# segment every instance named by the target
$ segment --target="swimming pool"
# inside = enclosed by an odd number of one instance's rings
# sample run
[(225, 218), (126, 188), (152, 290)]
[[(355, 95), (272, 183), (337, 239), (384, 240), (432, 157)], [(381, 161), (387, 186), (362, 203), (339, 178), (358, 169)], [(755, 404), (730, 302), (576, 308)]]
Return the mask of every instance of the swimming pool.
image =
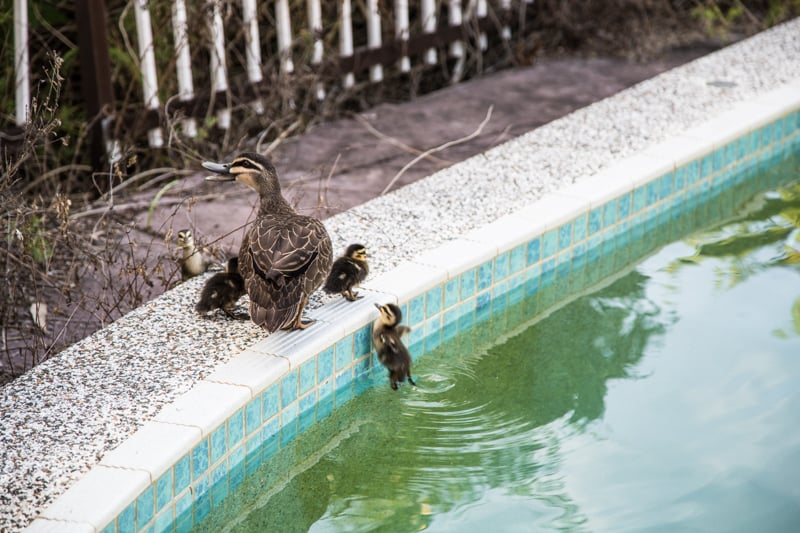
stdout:
[(589, 254), (535, 277), (458, 322), (455, 334), (415, 363), (418, 387), (390, 391), (383, 369), (376, 367), (362, 387), (376, 384), (281, 447), (279, 434), (269, 452), (270, 460), (245, 479), (195, 529), (241, 531), (380, 531), (591, 530), (668, 530), (785, 531), (800, 522), (800, 433), (795, 424), (799, 412), (800, 346), (800, 157), (796, 156), (746, 181), (646, 232), (632, 225), (600, 255)]

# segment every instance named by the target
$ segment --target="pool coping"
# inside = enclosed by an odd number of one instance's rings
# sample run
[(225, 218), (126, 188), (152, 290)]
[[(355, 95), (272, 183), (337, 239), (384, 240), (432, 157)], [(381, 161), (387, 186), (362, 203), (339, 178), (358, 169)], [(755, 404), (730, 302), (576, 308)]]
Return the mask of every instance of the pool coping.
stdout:
[[(331, 371), (320, 382), (319, 365), (314, 364), (315, 405), (374, 365), (369, 348), (368, 328), (377, 315), (373, 303), (391, 301), (401, 304), (409, 317), (419, 313), (414, 302), (441, 286), (440, 317), (428, 316), (423, 297), (421, 319), (414, 319), (422, 339), (411, 337), (410, 344), (419, 345), (435, 320), (444, 327), (446, 284), (474, 268), (493, 263), (496, 257), (508, 257), (508, 271), (512, 270), (512, 253), (536, 239), (558, 242), (561, 225), (585, 215), (589, 219), (610, 201), (646, 187), (676, 169), (711, 156), (708, 163), (713, 170), (716, 152), (724, 162), (729, 155), (738, 155), (738, 144), (730, 148), (731, 143), (755, 132), (771, 141), (779, 135), (759, 133), (763, 128), (783, 119), (780, 139), (796, 145), (800, 128), (800, 78), (753, 98), (713, 118), (648, 147), (578, 181), (548, 194), (524, 207), (417, 256), (367, 281), (362, 288), (363, 299), (353, 303), (336, 300), (311, 311), (310, 316), (320, 321), (319, 327), (292, 333), (278, 332), (251, 346), (213, 372), (139, 428), (135, 434), (109, 453), (32, 522), (29, 531), (99, 531), (127, 520), (131, 502), (153, 500), (154, 510), (133, 519), (143, 523), (137, 530), (168, 525), (162, 509), (172, 508), (171, 525), (178, 519), (178, 509), (193, 479), (167, 502), (159, 502), (159, 483), (177, 484), (177, 465), (191, 455), (199, 444), (208, 442), (208, 455), (203, 477), (212, 478), (211, 469), (224, 461), (228, 472), (247, 460), (246, 442), (258, 440), (255, 436), (267, 422), (267, 410), (283, 424), (295, 422), (311, 404), (307, 383), (309, 363), (324, 354)], [(225, 439), (223, 456), (215, 456), (214, 439)], [(189, 490), (194, 501), (205, 496), (197, 490)], [(190, 478), (194, 478), (194, 457), (190, 458)], [(772, 147), (756, 149), (770, 157)], [(276, 399), (264, 395), (277, 387)], [(347, 349), (338, 350), (337, 343), (349, 342)], [(559, 245), (551, 258), (557, 265)], [(261, 422), (250, 430), (249, 419)], [(285, 384), (296, 383), (294, 393)], [(236, 434), (236, 446), (227, 446)], [(656, 204), (660, 192), (654, 190)]]

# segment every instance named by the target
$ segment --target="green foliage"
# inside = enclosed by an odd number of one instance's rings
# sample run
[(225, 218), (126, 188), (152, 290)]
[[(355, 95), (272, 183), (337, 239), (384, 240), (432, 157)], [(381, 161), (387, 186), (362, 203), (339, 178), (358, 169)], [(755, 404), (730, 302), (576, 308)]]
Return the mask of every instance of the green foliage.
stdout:
[(700, 21), (709, 35), (723, 39), (727, 39), (731, 28), (734, 24), (740, 20), (744, 13), (745, 9), (740, 0), (736, 0), (726, 7), (725, 3), (714, 0), (706, 0), (706, 1), (692, 8), (690, 12), (692, 16)]

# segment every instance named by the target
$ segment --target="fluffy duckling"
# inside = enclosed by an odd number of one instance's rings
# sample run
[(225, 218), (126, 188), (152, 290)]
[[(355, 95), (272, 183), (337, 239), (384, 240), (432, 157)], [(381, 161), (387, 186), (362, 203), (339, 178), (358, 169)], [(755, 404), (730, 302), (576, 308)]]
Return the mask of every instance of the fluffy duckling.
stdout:
[(378, 359), (389, 371), (391, 389), (398, 390), (398, 383), (404, 382), (407, 377), (410, 384), (416, 386), (411, 375), (411, 357), (406, 347), (401, 340), (402, 336), (410, 331), (409, 327), (399, 324), (402, 320), (402, 312), (397, 305), (390, 303), (382, 305), (375, 303), (380, 315), (374, 324), (372, 339), (378, 354)]
[(314, 321), (303, 322), (302, 315), (310, 294), (322, 285), (326, 278), (332, 264), (332, 247), (330, 238), (324, 226), (318, 219), (298, 214), (282, 196), (277, 171), (269, 159), (257, 153), (244, 153), (237, 156), (229, 163), (204, 162), (203, 167), (219, 175), (205, 179), (216, 181), (237, 181), (254, 189), (259, 195), (259, 208), (254, 222), (243, 238), (239, 253), (239, 270), (250, 298), (250, 315), (253, 322), (267, 331), (305, 329)]
[(180, 261), (182, 276), (184, 281), (192, 277), (202, 274), (207, 270), (208, 264), (201, 251), (196, 247), (192, 231), (189, 229), (185, 229), (178, 232), (176, 241), (178, 246), (182, 249), (182, 257)]
[(245, 293), (244, 281), (238, 270), (238, 257), (231, 257), (228, 262), (226, 271), (214, 274), (205, 284), (195, 308), (198, 313), (203, 314), (219, 309), (231, 318), (249, 318), (249, 316), (236, 316), (233, 311), (237, 302)]
[(346, 248), (344, 256), (337, 258), (332, 265), (331, 270), (323, 287), (323, 290), (330, 294), (340, 293), (345, 298), (349, 301), (354, 301), (361, 298), (353, 289), (365, 279), (368, 274), (367, 253), (366, 248), (360, 244), (352, 244)]

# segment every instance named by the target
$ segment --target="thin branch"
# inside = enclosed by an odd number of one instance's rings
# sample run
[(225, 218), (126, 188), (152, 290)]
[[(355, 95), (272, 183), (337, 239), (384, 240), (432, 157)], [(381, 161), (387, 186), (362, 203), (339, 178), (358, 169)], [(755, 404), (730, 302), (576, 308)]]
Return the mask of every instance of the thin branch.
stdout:
[(386, 194), (399, 179), (409, 168), (428, 155), (471, 140), (481, 134), (483, 129), (490, 121), (494, 105), (490, 105), (485, 118), (474, 132), (467, 136), (459, 139), (454, 140), (433, 148), (424, 152), (409, 162), (397, 173), (383, 190), (380, 195)]
[[(418, 155), (426, 153), (416, 148), (412, 147), (393, 137), (387, 135), (374, 128), (364, 117), (357, 113), (353, 113), (352, 116), (357, 121), (370, 133), (376, 137), (389, 143), (409, 153)], [(429, 159), (437, 163), (451, 166), (452, 162), (428, 155)]]

